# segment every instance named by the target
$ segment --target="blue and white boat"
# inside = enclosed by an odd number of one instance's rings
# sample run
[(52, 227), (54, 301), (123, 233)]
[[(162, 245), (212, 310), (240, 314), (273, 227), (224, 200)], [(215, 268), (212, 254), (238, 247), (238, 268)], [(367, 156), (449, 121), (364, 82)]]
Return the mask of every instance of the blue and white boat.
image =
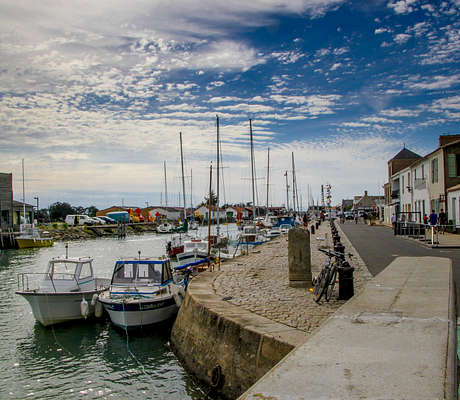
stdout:
[(175, 316), (182, 301), (185, 296), (185, 292), (183, 287), (174, 283), (169, 259), (129, 259), (116, 261), (109, 290), (101, 294), (98, 299), (107, 311), (113, 324), (126, 329), (131, 328), (137, 328), (169, 320)]

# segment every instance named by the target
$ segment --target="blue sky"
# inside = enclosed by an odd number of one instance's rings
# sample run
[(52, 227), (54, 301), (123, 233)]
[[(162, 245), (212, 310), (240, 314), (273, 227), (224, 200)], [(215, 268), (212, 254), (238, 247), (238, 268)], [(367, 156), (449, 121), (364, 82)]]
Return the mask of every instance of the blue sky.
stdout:
[(15, 199), (22, 199), (21, 158), (25, 159), (26, 201), (33, 203), (36, 195), (43, 206), (58, 201), (101, 208), (119, 204), (143, 206), (164, 203), (163, 164), (166, 160), (169, 204), (180, 204), (180, 167), (179, 132), (183, 132), (187, 198), (199, 202), (207, 192), (210, 162), (215, 158), (216, 114), (220, 116), (224, 175), (221, 202), (251, 201), (248, 118), (253, 120), (257, 180), (259, 203), (266, 203), (267, 148), (270, 147), (270, 204), (279, 205), (286, 203), (285, 170), (291, 176), (291, 155), (294, 151), (298, 190), (305, 206), (310, 191), (315, 202), (319, 198), (321, 184), (331, 183), (333, 204), (367, 190), (373, 194), (383, 194), (382, 186), (387, 178), (386, 162), (404, 146), (424, 156), (437, 147), (439, 134), (459, 134), (460, 106), (460, 0), (434, 2), (414, 0), (382, 1), (296, 0), (285, 2), (268, 0), (178, 1), (19, 1), (3, 0), (0, 5), (0, 172), (14, 172)]

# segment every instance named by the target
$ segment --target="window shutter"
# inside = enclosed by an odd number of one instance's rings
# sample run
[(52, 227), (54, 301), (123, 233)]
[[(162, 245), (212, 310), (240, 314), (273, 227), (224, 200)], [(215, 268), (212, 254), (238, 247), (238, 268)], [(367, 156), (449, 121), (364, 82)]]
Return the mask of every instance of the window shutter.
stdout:
[(456, 177), (456, 155), (454, 154), (448, 154), (447, 167), (448, 165), (448, 177), (451, 178)]

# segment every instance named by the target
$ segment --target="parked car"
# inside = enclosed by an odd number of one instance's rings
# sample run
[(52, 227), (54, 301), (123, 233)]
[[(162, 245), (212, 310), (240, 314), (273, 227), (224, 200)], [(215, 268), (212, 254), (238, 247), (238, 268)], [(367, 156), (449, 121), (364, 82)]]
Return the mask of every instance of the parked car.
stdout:
[(100, 217), (96, 217), (103, 220), (108, 224), (115, 224), (116, 222), (115, 220), (109, 217), (105, 216), (98, 216)]
[(349, 220), (353, 220), (354, 219), (354, 215), (353, 212), (346, 212), (344, 213), (345, 219)]
[(103, 219), (99, 217), (90, 217), (94, 220), (97, 221), (98, 224), (106, 224), (107, 222)]
[(65, 223), (70, 226), (79, 225), (86, 225), (84, 224), (90, 225), (94, 225), (98, 223), (98, 222), (87, 215), (67, 215), (65, 219)]

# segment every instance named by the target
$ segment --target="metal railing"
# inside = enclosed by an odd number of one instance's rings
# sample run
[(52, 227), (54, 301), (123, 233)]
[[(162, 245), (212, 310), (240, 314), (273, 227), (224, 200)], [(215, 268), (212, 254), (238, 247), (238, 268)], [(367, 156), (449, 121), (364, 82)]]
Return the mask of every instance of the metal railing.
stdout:
[[(408, 236), (419, 240), (427, 243), (433, 246), (439, 245), (440, 241), (439, 234), (450, 233), (455, 233), (460, 230), (460, 225), (450, 224), (442, 224), (433, 225), (415, 222), (407, 221), (397, 221), (394, 226), (394, 234), (402, 236)], [(460, 237), (459, 240), (460, 243)]]
[[(18, 290), (21, 291), (39, 290), (39, 282), (37, 285), (37, 279), (33, 279), (33, 285), (38, 287), (31, 289), (30, 288), (29, 276), (31, 281), (33, 277), (43, 277), (42, 281), (44, 281), (48, 276), (48, 280), (51, 282), (54, 292), (57, 293), (57, 290), (54, 281), (53, 277), (48, 273), (38, 273), (29, 272), (25, 273), (18, 273), (17, 276), (18, 281), (17, 282), (18, 286)], [(75, 281), (76, 285), (80, 288), (80, 285), (74, 274), (66, 273), (59, 273), (58, 275), (61, 277), (65, 276), (69, 276), (71, 280)], [(58, 280), (64, 279), (63, 277)]]

